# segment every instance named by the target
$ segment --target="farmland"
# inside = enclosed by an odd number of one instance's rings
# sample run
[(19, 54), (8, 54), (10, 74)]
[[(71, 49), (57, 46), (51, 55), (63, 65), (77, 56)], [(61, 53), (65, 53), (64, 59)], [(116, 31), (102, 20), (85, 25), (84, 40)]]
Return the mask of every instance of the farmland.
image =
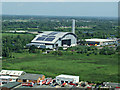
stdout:
[(60, 74), (67, 74), (74, 75), (78, 75), (80, 76), (80, 80), (91, 81), (116, 81), (118, 80), (117, 76), (118, 72), (118, 59), (117, 55), (113, 54), (115, 55), (94, 55), (86, 56), (86, 54), (79, 54), (65, 55), (59, 56), (50, 54), (46, 54), (36, 53), (38, 54), (30, 53), (14, 53), (12, 54), (16, 57), (14, 58), (4, 58), (3, 61), (3, 69), (21, 70), (23, 70), (30, 73), (37, 73), (44, 74), (49, 77), (54, 77)]

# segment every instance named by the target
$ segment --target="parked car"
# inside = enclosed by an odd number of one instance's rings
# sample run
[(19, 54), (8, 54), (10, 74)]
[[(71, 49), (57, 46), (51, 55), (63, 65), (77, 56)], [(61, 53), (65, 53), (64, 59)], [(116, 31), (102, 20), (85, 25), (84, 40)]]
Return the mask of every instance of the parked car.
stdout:
[(47, 80), (45, 84), (48, 85), (51, 83), (52, 83), (52, 78), (51, 78), (47, 79)]
[(47, 79), (43, 79), (45, 80), (40, 80), (40, 85), (46, 84)]
[(36, 84), (33, 82), (29, 82), (31, 83), (22, 83), (22, 86), (28, 86), (32, 87)]

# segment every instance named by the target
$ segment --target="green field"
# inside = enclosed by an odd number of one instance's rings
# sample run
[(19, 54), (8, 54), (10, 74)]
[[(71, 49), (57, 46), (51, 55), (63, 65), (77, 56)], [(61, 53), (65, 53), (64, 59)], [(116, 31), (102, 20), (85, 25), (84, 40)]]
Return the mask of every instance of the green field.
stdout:
[(117, 73), (118, 75), (118, 56), (116, 55), (94, 55), (86, 56), (86, 54), (71, 54), (59, 56), (50, 54), (45, 55), (40, 53), (35, 54), (33, 53), (14, 53), (12, 54), (16, 57), (14, 58), (3, 58), (3, 69), (4, 69), (23, 70), (30, 73), (36, 73), (43, 74), (48, 77), (54, 77), (60, 74), (77, 75), (81, 76), (80, 77), (80, 80), (91, 81), (113, 81), (117, 82), (118, 80)]
[(33, 36), (30, 34), (26, 34), (22, 33), (24, 34), (20, 33), (22, 34), (18, 33), (2, 33), (2, 36), (11, 36), (24, 35), (29, 35)]

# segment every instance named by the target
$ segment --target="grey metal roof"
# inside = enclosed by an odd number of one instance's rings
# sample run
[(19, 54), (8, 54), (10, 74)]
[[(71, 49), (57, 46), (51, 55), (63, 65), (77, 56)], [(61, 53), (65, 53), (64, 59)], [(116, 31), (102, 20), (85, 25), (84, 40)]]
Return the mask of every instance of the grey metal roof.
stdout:
[[(63, 38), (65, 35), (70, 34), (74, 35), (76, 38), (76, 35), (70, 32), (63, 32), (49, 31), (44, 31), (44, 32), (38, 35), (36, 35), (36, 37), (30, 42), (35, 43), (49, 43), (53, 44), (54, 43), (61, 38)], [(48, 42), (47, 40), (48, 38)], [(53, 39), (52, 40), (52, 38), (53, 38)], [(50, 40), (50, 41), (49, 42), (49, 40)]]
[(25, 74), (20, 76), (18, 79), (27, 79), (32, 80), (36, 80), (40, 77), (41, 79), (43, 75), (41, 74), (33, 74), (27, 73)]
[(9, 83), (2, 86), (3, 87), (10, 88), (17, 87), (15, 86), (22, 84), (19, 82), (9, 82)]

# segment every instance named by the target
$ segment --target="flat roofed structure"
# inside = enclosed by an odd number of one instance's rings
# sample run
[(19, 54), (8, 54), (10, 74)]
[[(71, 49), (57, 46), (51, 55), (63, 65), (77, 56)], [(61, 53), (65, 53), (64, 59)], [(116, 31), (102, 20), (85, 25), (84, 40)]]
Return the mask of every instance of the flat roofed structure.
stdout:
[(66, 82), (67, 83), (78, 83), (79, 81), (79, 76), (66, 75), (62, 75), (64, 74), (57, 76), (56, 77), (56, 81), (58, 84), (62, 84)]
[(102, 42), (106, 42), (115, 41), (117, 40), (109, 39), (85, 39), (85, 41), (89, 41)]
[(87, 44), (87, 45), (94, 46), (102, 46), (115, 44), (117, 43), (116, 40), (112, 39), (98, 39), (94, 38), (96, 39), (85, 39), (85, 40)]
[(50, 48), (51, 49), (64, 46), (65, 45), (69, 46), (76, 45), (77, 45), (77, 38), (75, 34), (70, 32), (64, 32), (50, 31), (43, 31), (45, 32), (38, 34), (40, 35), (36, 35), (36, 37), (31, 41), (32, 42), (28, 44), (25, 46), (29, 46), (27, 47), (34, 45), (38, 47), (39, 48)]

